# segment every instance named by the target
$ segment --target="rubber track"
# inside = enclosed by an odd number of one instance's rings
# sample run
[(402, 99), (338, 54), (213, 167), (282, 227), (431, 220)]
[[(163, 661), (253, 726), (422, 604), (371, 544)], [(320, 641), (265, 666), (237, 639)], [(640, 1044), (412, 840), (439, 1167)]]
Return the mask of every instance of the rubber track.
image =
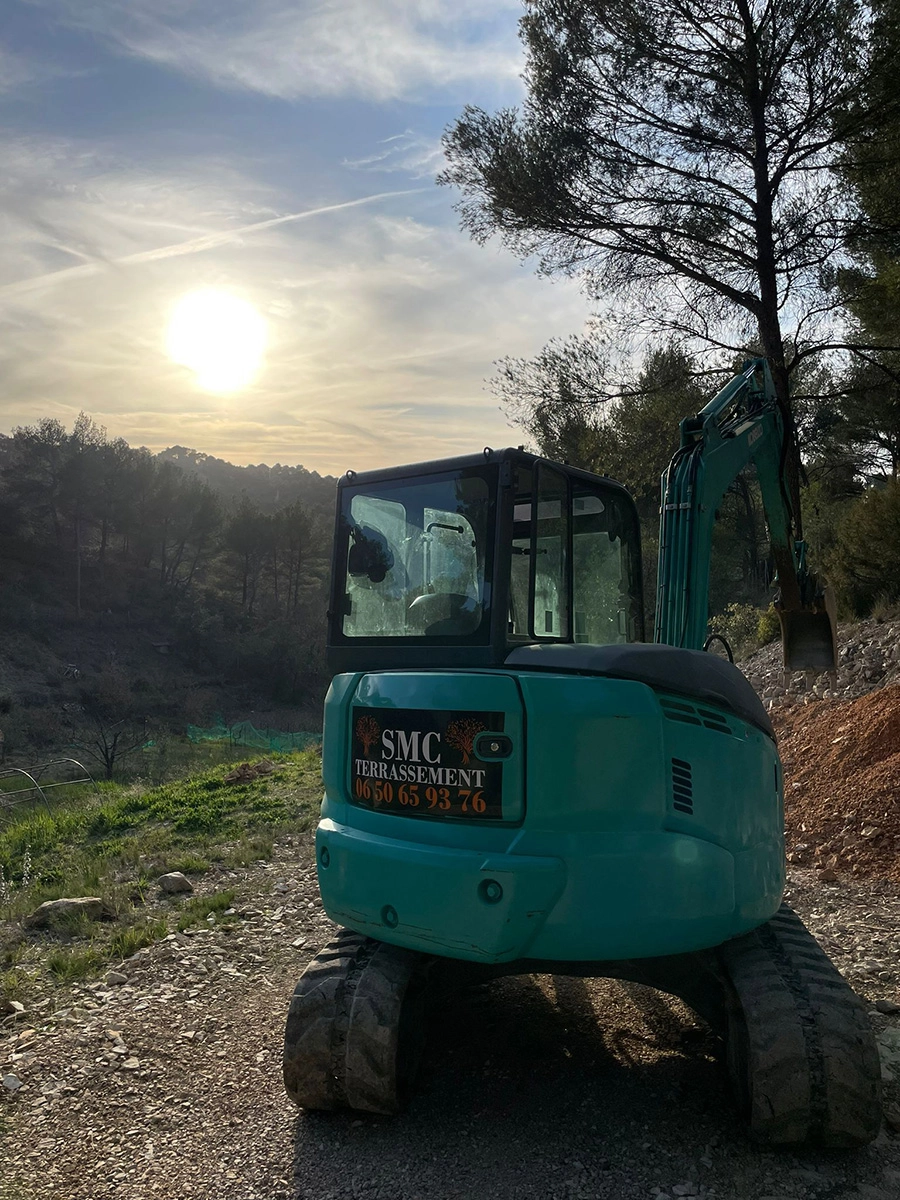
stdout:
[(415, 1064), (411, 1059), (415, 1041), (404, 1036), (417, 1001), (417, 976), (425, 957), (346, 930), (316, 955), (300, 978), (291, 1002), (286, 1023), (283, 1068), (285, 1088), (292, 1099), (306, 1109), (328, 1110), (346, 1107), (366, 1111), (390, 1114), (398, 1111)]
[(881, 1122), (879, 1058), (865, 1008), (796, 915), (785, 906), (771, 921), (749, 934), (722, 945), (718, 953), (733, 992), (728, 1066), (747, 1115), (752, 1136), (761, 1143), (777, 1145), (816, 1145), (840, 1149), (863, 1145), (875, 1138)]

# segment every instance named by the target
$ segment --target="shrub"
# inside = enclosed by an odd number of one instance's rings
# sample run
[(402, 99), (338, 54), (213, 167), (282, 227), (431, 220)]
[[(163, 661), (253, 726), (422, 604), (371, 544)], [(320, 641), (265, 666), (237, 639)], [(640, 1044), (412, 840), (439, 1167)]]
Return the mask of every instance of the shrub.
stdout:
[(757, 642), (759, 646), (764, 646), (780, 638), (781, 634), (780, 622), (774, 605), (770, 604), (768, 608), (761, 611), (757, 625)]
[(724, 610), (711, 618), (709, 624), (710, 632), (721, 635), (727, 640), (736, 656), (748, 653), (759, 647), (758, 632), (763, 611), (750, 604), (733, 603), (726, 606)]
[(900, 601), (900, 481), (891, 481), (883, 488), (871, 488), (854, 504), (839, 525), (835, 545), (830, 558), (830, 574), (843, 607), (858, 616), (867, 615), (877, 602), (884, 608)]
[(870, 615), (878, 622), (891, 621), (900, 619), (900, 602), (885, 594), (880, 594), (875, 600), (872, 606)]

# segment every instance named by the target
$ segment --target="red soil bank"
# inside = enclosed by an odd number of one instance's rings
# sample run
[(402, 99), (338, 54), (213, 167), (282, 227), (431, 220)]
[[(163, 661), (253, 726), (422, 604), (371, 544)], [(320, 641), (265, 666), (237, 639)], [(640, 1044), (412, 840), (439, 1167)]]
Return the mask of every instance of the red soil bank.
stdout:
[(785, 768), (785, 798), (788, 860), (801, 866), (817, 865), (829, 874), (853, 873), (887, 877), (900, 881), (900, 685), (886, 687), (852, 701), (826, 700), (772, 710), (772, 715)]

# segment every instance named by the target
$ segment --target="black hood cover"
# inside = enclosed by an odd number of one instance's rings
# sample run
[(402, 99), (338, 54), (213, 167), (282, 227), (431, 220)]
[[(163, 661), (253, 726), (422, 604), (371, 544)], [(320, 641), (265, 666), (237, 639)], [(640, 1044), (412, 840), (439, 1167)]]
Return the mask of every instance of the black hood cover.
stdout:
[(724, 659), (707, 652), (683, 649), (663, 644), (640, 643), (603, 646), (544, 643), (518, 647), (505, 658), (505, 665), (510, 667), (594, 675), (633, 680), (657, 690), (678, 694), (722, 707), (763, 731), (774, 740), (775, 734), (769, 715), (753, 687), (738, 668)]

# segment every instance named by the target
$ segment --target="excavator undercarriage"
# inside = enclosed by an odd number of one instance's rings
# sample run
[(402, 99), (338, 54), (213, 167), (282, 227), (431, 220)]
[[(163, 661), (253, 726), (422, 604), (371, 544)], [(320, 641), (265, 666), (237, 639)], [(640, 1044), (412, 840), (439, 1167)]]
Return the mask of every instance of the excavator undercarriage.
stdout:
[(299, 981), (289, 1008), (283, 1062), (286, 1091), (299, 1106), (313, 1110), (350, 1109), (392, 1115), (401, 1110), (409, 1097), (422, 1052), (428, 999), (444, 995), (449, 988), (484, 982), (502, 975), (544, 972), (621, 979), (650, 986), (681, 998), (718, 1034), (733, 1093), (754, 1140), (771, 1146), (810, 1145), (839, 1149), (867, 1144), (880, 1126), (880, 1064), (865, 1009), (794, 912), (784, 906), (767, 924), (714, 950), (667, 957), (611, 963), (520, 963), (483, 966), (427, 956), (344, 930), (314, 957)]

